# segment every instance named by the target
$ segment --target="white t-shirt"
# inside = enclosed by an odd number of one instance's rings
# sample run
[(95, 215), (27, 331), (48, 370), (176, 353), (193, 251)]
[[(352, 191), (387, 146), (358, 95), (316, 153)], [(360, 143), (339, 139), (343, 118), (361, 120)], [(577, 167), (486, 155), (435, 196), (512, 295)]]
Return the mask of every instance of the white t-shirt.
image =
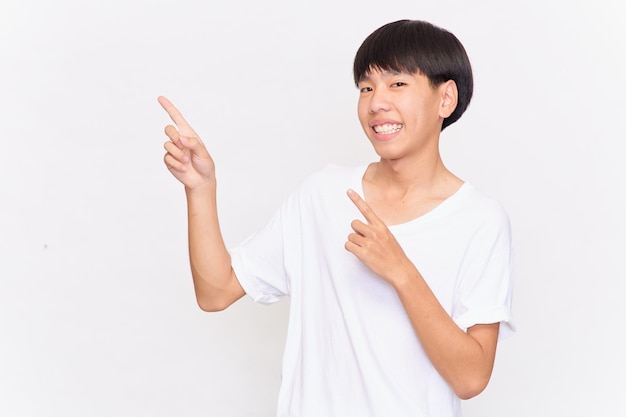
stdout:
[[(349, 187), (362, 194), (362, 178), (366, 167), (350, 168), (330, 166), (308, 178), (293, 192), (267, 226), (231, 251), (233, 267), (246, 293), (260, 303), (272, 303), (284, 296), (290, 296), (290, 313), (277, 413), (278, 417), (371, 417), (434, 417), (461, 416), (460, 401), (432, 365), (422, 348), (395, 290), (387, 283), (375, 275), (344, 247), (352, 220), (363, 217), (345, 193)], [(511, 312), (512, 283), (510, 230), (508, 217), (499, 203), (482, 195), (466, 182), (456, 193), (425, 215), (390, 229), (407, 255), (423, 276), (443, 307), (459, 327), (465, 330), (473, 325), (500, 322), (500, 340), (513, 331)]]

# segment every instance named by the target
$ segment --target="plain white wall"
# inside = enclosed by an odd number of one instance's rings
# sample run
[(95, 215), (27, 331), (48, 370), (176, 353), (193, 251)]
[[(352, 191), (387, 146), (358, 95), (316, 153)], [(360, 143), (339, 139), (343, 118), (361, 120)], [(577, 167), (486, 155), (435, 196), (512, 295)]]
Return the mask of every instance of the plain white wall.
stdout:
[(217, 162), (222, 226), (227, 244), (235, 244), (264, 224), (286, 195), (306, 175), (330, 162), (353, 165), (375, 158), (358, 125), (355, 109), (357, 95), (350, 76), (353, 55), (365, 36), (384, 23), (401, 18), (425, 19), (453, 31), (466, 46), (475, 70), (476, 95), (466, 115), (442, 135), (442, 152), (451, 170), (504, 203), (513, 222), (517, 259), (515, 306), (518, 333), (501, 344), (492, 382), (482, 396), (464, 403), (466, 417), (609, 416), (621, 411), (626, 369), (624, 332), (625, 168), (622, 161), (626, 114), (626, 31), (618, 1), (574, 2), (564, 0), (492, 1), (257, 1), (221, 2), (137, 0), (80, 1), (2, 0), (0, 11), (0, 416), (271, 416), (275, 409), (288, 300), (267, 308), (244, 299), (223, 313), (207, 314), (196, 308), (187, 261), (184, 194), (162, 164), (163, 126), (169, 121), (156, 102), (157, 95), (169, 96), (201, 134)]

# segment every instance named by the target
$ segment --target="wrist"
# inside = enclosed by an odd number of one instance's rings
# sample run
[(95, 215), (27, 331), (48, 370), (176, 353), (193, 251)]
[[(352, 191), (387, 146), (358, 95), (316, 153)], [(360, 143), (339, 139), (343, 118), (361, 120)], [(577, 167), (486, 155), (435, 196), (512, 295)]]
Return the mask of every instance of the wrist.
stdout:
[(417, 290), (421, 284), (425, 282), (421, 274), (412, 263), (404, 268), (399, 269), (398, 272), (394, 276), (393, 280), (390, 280), (391, 285), (393, 286), (398, 293), (405, 292), (413, 292)]
[(216, 190), (217, 186), (216, 181), (207, 181), (192, 187), (185, 186), (185, 192), (188, 199), (192, 198), (201, 197), (205, 197), (208, 195), (215, 195)]

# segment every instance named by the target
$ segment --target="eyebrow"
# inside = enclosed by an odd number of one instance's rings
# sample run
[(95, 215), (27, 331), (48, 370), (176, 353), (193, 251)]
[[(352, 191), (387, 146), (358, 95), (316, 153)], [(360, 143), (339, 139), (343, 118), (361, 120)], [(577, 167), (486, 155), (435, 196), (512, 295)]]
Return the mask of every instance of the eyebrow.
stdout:
[[(395, 76), (402, 74), (402, 72), (393, 70), (385, 70), (382, 74), (383, 78), (387, 78)], [(372, 80), (371, 79), (369, 75), (370, 71), (361, 76), (358, 82), (368, 81)]]

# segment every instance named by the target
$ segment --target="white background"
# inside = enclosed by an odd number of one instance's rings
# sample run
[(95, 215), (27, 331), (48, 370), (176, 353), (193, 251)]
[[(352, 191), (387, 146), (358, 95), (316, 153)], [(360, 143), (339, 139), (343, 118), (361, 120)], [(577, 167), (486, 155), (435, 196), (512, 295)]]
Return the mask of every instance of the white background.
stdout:
[(289, 301), (269, 307), (242, 300), (223, 313), (207, 314), (196, 308), (187, 261), (184, 191), (162, 165), (163, 126), (170, 122), (155, 100), (159, 94), (170, 97), (205, 140), (217, 163), (222, 228), (228, 245), (235, 244), (263, 225), (287, 194), (305, 176), (329, 163), (355, 165), (376, 159), (358, 126), (356, 115), (357, 92), (351, 81), (351, 59), (364, 37), (384, 23), (402, 18), (425, 19), (453, 31), (465, 45), (475, 70), (475, 97), (464, 117), (442, 134), (442, 152), (451, 170), (505, 204), (512, 220), (517, 255), (514, 311), (519, 331), (500, 345), (492, 382), (483, 395), (464, 403), (466, 417), (611, 416), (622, 413), (626, 371), (624, 326), (625, 168), (622, 162), (626, 127), (626, 28), (619, 1), (528, 0), (523, 2), (475, 1), (270, 0), (266, 1), (116, 0), (2, 0), (0, 7), (0, 416), (273, 416)]

